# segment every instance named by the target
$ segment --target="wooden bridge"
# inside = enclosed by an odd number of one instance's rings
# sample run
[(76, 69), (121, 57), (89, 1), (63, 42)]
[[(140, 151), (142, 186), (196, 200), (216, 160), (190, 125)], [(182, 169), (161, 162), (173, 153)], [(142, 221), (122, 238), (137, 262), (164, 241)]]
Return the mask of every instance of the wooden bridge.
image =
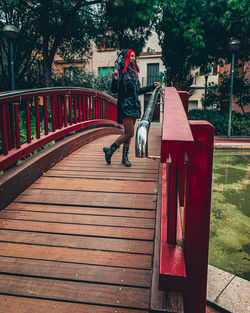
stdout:
[[(133, 167), (127, 169), (121, 163), (121, 150), (115, 153), (109, 166), (105, 163), (102, 147), (113, 142), (123, 128), (115, 122), (115, 101), (108, 96), (89, 90), (49, 90), (15, 93), (0, 97), (1, 113), (2, 154), (0, 164), (3, 173), (0, 178), (1, 205), (0, 220), (0, 313), (82, 312), (119, 313), (174, 312), (201, 313), (206, 311), (206, 282), (211, 176), (213, 131), (208, 123), (189, 123), (185, 112), (186, 94), (171, 88), (165, 90), (164, 124), (168, 127), (151, 127), (147, 143), (151, 155), (161, 155), (161, 160), (154, 158), (136, 158), (133, 141), (129, 157)], [(27, 132), (25, 144), (21, 142), (19, 106), (25, 103)], [(55, 139), (55, 144), (15, 165), (16, 161)], [(34, 102), (36, 126), (36, 138), (31, 139), (31, 120), (29, 116)], [(178, 208), (184, 204), (185, 213), (182, 224)], [(44, 132), (40, 132), (42, 119)], [(171, 122), (175, 115), (179, 118)]]

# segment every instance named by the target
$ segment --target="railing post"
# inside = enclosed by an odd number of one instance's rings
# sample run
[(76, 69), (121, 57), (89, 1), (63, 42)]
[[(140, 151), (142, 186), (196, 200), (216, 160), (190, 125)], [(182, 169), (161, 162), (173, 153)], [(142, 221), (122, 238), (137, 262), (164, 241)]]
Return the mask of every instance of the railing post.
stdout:
[(31, 143), (31, 126), (30, 111), (30, 101), (28, 98), (26, 101), (26, 120), (27, 136), (27, 143)]
[(36, 138), (39, 139), (40, 137), (40, 120), (39, 105), (39, 100), (37, 96), (35, 99), (35, 107), (36, 123)]
[(7, 155), (9, 150), (8, 135), (7, 115), (7, 112), (6, 107), (9, 105), (5, 103), (4, 102), (1, 106), (1, 117), (0, 115), (1, 121), (1, 132), (2, 138), (1, 136), (2, 142), (2, 153), (5, 157)]
[(176, 243), (177, 227), (177, 214), (178, 192), (178, 164), (172, 159), (170, 154), (167, 160), (167, 210), (168, 214), (167, 223), (167, 243), (173, 245), (177, 244)]
[(18, 150), (21, 146), (20, 129), (19, 111), (19, 103), (14, 103), (14, 107), (15, 123), (15, 129), (16, 143), (16, 147)]
[(186, 263), (187, 279), (187, 288), (184, 294), (184, 303), (185, 313), (205, 313), (206, 301), (207, 274), (208, 260), (209, 230), (212, 175), (213, 146), (214, 136), (214, 129), (212, 125), (204, 121), (189, 121), (194, 138), (193, 148), (190, 154), (187, 163), (186, 190), (186, 197), (184, 215), (184, 250)]

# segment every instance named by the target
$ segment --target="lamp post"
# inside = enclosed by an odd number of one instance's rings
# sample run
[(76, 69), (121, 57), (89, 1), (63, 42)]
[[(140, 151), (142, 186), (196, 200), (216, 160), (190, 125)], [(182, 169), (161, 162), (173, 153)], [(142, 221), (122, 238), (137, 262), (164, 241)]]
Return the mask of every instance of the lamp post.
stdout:
[(7, 25), (3, 28), (3, 32), (4, 36), (8, 39), (9, 43), (10, 62), (11, 81), (11, 89), (14, 90), (15, 88), (15, 80), (14, 61), (14, 54), (13, 43), (16, 39), (18, 35), (18, 29), (13, 25)]
[(230, 93), (229, 108), (229, 112), (228, 131), (228, 139), (232, 138), (231, 137), (231, 128), (232, 110), (232, 106), (233, 88), (234, 68), (235, 57), (235, 53), (239, 50), (241, 42), (238, 39), (234, 38), (228, 42), (228, 47), (230, 52), (231, 50), (232, 54), (231, 71)]

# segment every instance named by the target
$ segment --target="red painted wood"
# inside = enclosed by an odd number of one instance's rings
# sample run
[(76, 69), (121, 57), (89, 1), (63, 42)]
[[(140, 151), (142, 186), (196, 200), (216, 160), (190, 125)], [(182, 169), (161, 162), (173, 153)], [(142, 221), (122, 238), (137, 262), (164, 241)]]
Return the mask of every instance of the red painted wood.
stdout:
[(64, 127), (67, 127), (68, 124), (67, 119), (67, 112), (68, 114), (67, 109), (67, 98), (69, 98), (65, 95), (63, 98), (63, 121)]
[(77, 121), (77, 95), (75, 95), (74, 98), (74, 122), (76, 125)]
[[(167, 243), (172, 245), (176, 245), (177, 225), (177, 213), (178, 191), (178, 163), (177, 165), (173, 159), (172, 160), (168, 160), (167, 173), (167, 210), (168, 214), (167, 225)], [(174, 158), (174, 156), (171, 157)]]
[(8, 136), (7, 121), (7, 117), (6, 106), (7, 108), (8, 104), (3, 104), (2, 107), (2, 151), (3, 154), (5, 157), (8, 153)]
[(45, 96), (43, 97), (44, 113), (44, 123), (45, 135), (48, 135), (48, 113), (47, 100), (47, 96)]
[(52, 117), (52, 131), (53, 133), (56, 129), (56, 113), (55, 108), (56, 102), (55, 104), (56, 98), (55, 100), (56, 96), (54, 95), (53, 94), (52, 99), (51, 111)]
[(162, 167), (162, 186), (161, 209), (161, 232), (160, 255), (159, 285), (160, 290), (183, 292), (185, 288), (186, 284), (186, 274), (184, 252), (180, 244), (181, 239), (182, 241), (181, 219), (179, 209), (177, 216), (177, 237), (178, 245), (172, 245), (167, 243), (168, 223), (167, 207), (167, 203), (169, 196), (167, 193), (168, 187), (167, 188), (168, 183), (167, 164), (163, 162)]
[(4, 157), (5, 156), (0, 156), (0, 170), (3, 170), (9, 167), (9, 166), (25, 156), (47, 144), (52, 141), (57, 140), (66, 135), (72, 132), (76, 131), (80, 129), (86, 129), (94, 125), (101, 127), (108, 124), (111, 127), (116, 127), (122, 129), (123, 127), (114, 121), (108, 120), (90, 120), (92, 121), (87, 121), (72, 125), (50, 133), (46, 136), (41, 136), (41, 138), (32, 140), (32, 145), (28, 144), (23, 144), (19, 150), (11, 150), (8, 154), (8, 158)]
[(79, 94), (78, 99), (78, 122), (81, 122), (82, 118), (81, 117), (82, 113), (81, 112), (82, 102), (82, 98)]
[[(211, 192), (214, 128), (206, 121), (188, 121), (187, 116), (177, 92), (174, 88), (166, 88), (165, 93), (163, 128), (161, 159), (163, 163), (163, 174), (161, 233), (160, 267), (159, 282), (159, 287), (164, 290), (184, 292), (184, 301), (185, 313), (204, 313), (206, 305), (206, 292), (208, 257), (209, 227)], [(180, 223), (179, 203), (184, 205), (184, 246), (180, 245), (182, 234)], [(186, 109), (188, 96), (185, 92), (179, 92)], [(165, 160), (169, 161), (167, 178), (165, 183)], [(179, 176), (175, 169), (179, 167)]]
[(184, 157), (187, 150), (189, 149), (190, 145), (193, 141), (193, 136), (189, 126), (189, 123), (181, 100), (176, 89), (172, 87), (165, 87), (164, 105), (163, 126), (162, 133), (161, 156), (161, 162), (166, 162), (166, 160), (169, 156), (169, 154), (173, 155), (175, 154), (178, 159), (176, 162), (184, 162)]
[(188, 117), (188, 113), (189, 99), (189, 93), (185, 91), (178, 91), (178, 93), (181, 99), (187, 118)]
[(72, 105), (72, 97), (70, 94), (69, 99), (69, 109), (70, 121), (70, 125), (73, 125), (73, 120)]
[(40, 120), (39, 105), (39, 98), (37, 97), (35, 98), (35, 102), (36, 118), (36, 138), (39, 139), (40, 137)]
[(86, 97), (84, 94), (82, 97), (82, 107), (83, 105), (82, 112), (82, 121), (85, 121), (86, 119), (86, 106), (87, 104)]
[(59, 114), (58, 119), (59, 124), (58, 122), (58, 128), (61, 129), (62, 127), (62, 108), (61, 97), (59, 94), (58, 99), (58, 116)]
[(20, 128), (19, 113), (19, 103), (15, 103), (14, 106), (15, 123), (15, 127), (16, 141), (16, 147), (18, 150), (21, 146)]
[(30, 113), (30, 102), (28, 98), (26, 101), (26, 120), (27, 136), (27, 143), (31, 143), (31, 128)]
[[(68, 133), (72, 131), (73, 122), (72, 101), (74, 101), (74, 121), (77, 129), (87, 128), (81, 124), (84, 121), (100, 118), (102, 114), (101, 109), (102, 100), (108, 101), (112, 104), (105, 114), (114, 120), (115, 99), (107, 95), (93, 90), (80, 89), (67, 89), (57, 88), (47, 89), (24, 91), (15, 91), (0, 95), (0, 103), (2, 116), (1, 121), (2, 153), (0, 161), (2, 167), (6, 168), (15, 162), (20, 158), (49, 142), (49, 133), (48, 108), (47, 97), (51, 98), (51, 115), (52, 133), (56, 133), (55, 136), (56, 140)], [(20, 139), (19, 120), (14, 120), (17, 114), (14, 114), (12, 103), (19, 102), (21, 97), (26, 103), (27, 143), (25, 148), (20, 147)], [(37, 140), (31, 140), (31, 126), (30, 103), (35, 103), (36, 129), (36, 136)], [(40, 124), (39, 101), (40, 97), (43, 97), (43, 117), (44, 123)], [(94, 125), (105, 125), (110, 123), (116, 127), (121, 127), (109, 121), (102, 122), (93, 121)], [(67, 106), (66, 97), (69, 97), (69, 117), (70, 127), (68, 126), (67, 115)], [(16, 145), (20, 151), (15, 151), (6, 157), (9, 151), (15, 148)], [(41, 129), (48, 138), (44, 141), (44, 136), (41, 136)], [(57, 132), (61, 129), (63, 125), (66, 129), (65, 132)], [(18, 107), (14, 109), (17, 113)]]
[(21, 98), (25, 100), (29, 98), (33, 98), (42, 96), (63, 95), (75, 95), (83, 94), (89, 96), (99, 96), (111, 102), (111, 103), (115, 103), (116, 101), (114, 98), (108, 95), (101, 92), (99, 92), (95, 90), (79, 88), (80, 89), (60, 88), (61, 89), (53, 88), (49, 89), (45, 88), (47, 89), (32, 90), (24, 91), (16, 91), (7, 93), (3, 95), (0, 95), (0, 103), (13, 102), (19, 102), (21, 95)]
[(103, 119), (104, 117), (104, 99), (101, 99), (101, 117), (99, 118)]
[(189, 287), (184, 294), (184, 300), (185, 312), (192, 313), (200, 313), (205, 312), (206, 302), (207, 269), (208, 265), (209, 226), (210, 220), (211, 187), (212, 183), (212, 167), (213, 153), (214, 129), (212, 125), (205, 121), (189, 121), (195, 140), (194, 148), (187, 163), (186, 198), (184, 220), (185, 256)]

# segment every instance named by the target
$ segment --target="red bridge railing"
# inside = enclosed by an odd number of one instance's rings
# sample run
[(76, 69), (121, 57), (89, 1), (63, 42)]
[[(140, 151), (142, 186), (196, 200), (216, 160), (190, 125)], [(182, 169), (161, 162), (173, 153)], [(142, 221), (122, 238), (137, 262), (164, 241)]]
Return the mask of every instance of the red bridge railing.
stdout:
[[(115, 122), (117, 109), (116, 104), (116, 100), (108, 95), (94, 90), (70, 87), (59, 87), (57, 88), (48, 88), (9, 92), (0, 95), (0, 123), (1, 139), (0, 170), (4, 170), (14, 164), (19, 160), (47, 144), (77, 130), (84, 129), (91, 127), (106, 126), (106, 125), (121, 128), (121, 126)], [(23, 126), (21, 131), (21, 122)]]
[[(161, 151), (162, 173), (162, 205), (161, 228), (160, 268), (159, 281), (159, 288), (163, 290), (180, 292), (184, 293), (184, 313), (205, 313), (208, 258), (209, 232), (212, 173), (214, 130), (213, 126), (205, 121), (188, 121), (188, 94), (184, 92), (179, 92), (174, 88), (168, 86), (165, 90)], [(181, 220), (180, 207), (184, 207), (183, 220)]]

